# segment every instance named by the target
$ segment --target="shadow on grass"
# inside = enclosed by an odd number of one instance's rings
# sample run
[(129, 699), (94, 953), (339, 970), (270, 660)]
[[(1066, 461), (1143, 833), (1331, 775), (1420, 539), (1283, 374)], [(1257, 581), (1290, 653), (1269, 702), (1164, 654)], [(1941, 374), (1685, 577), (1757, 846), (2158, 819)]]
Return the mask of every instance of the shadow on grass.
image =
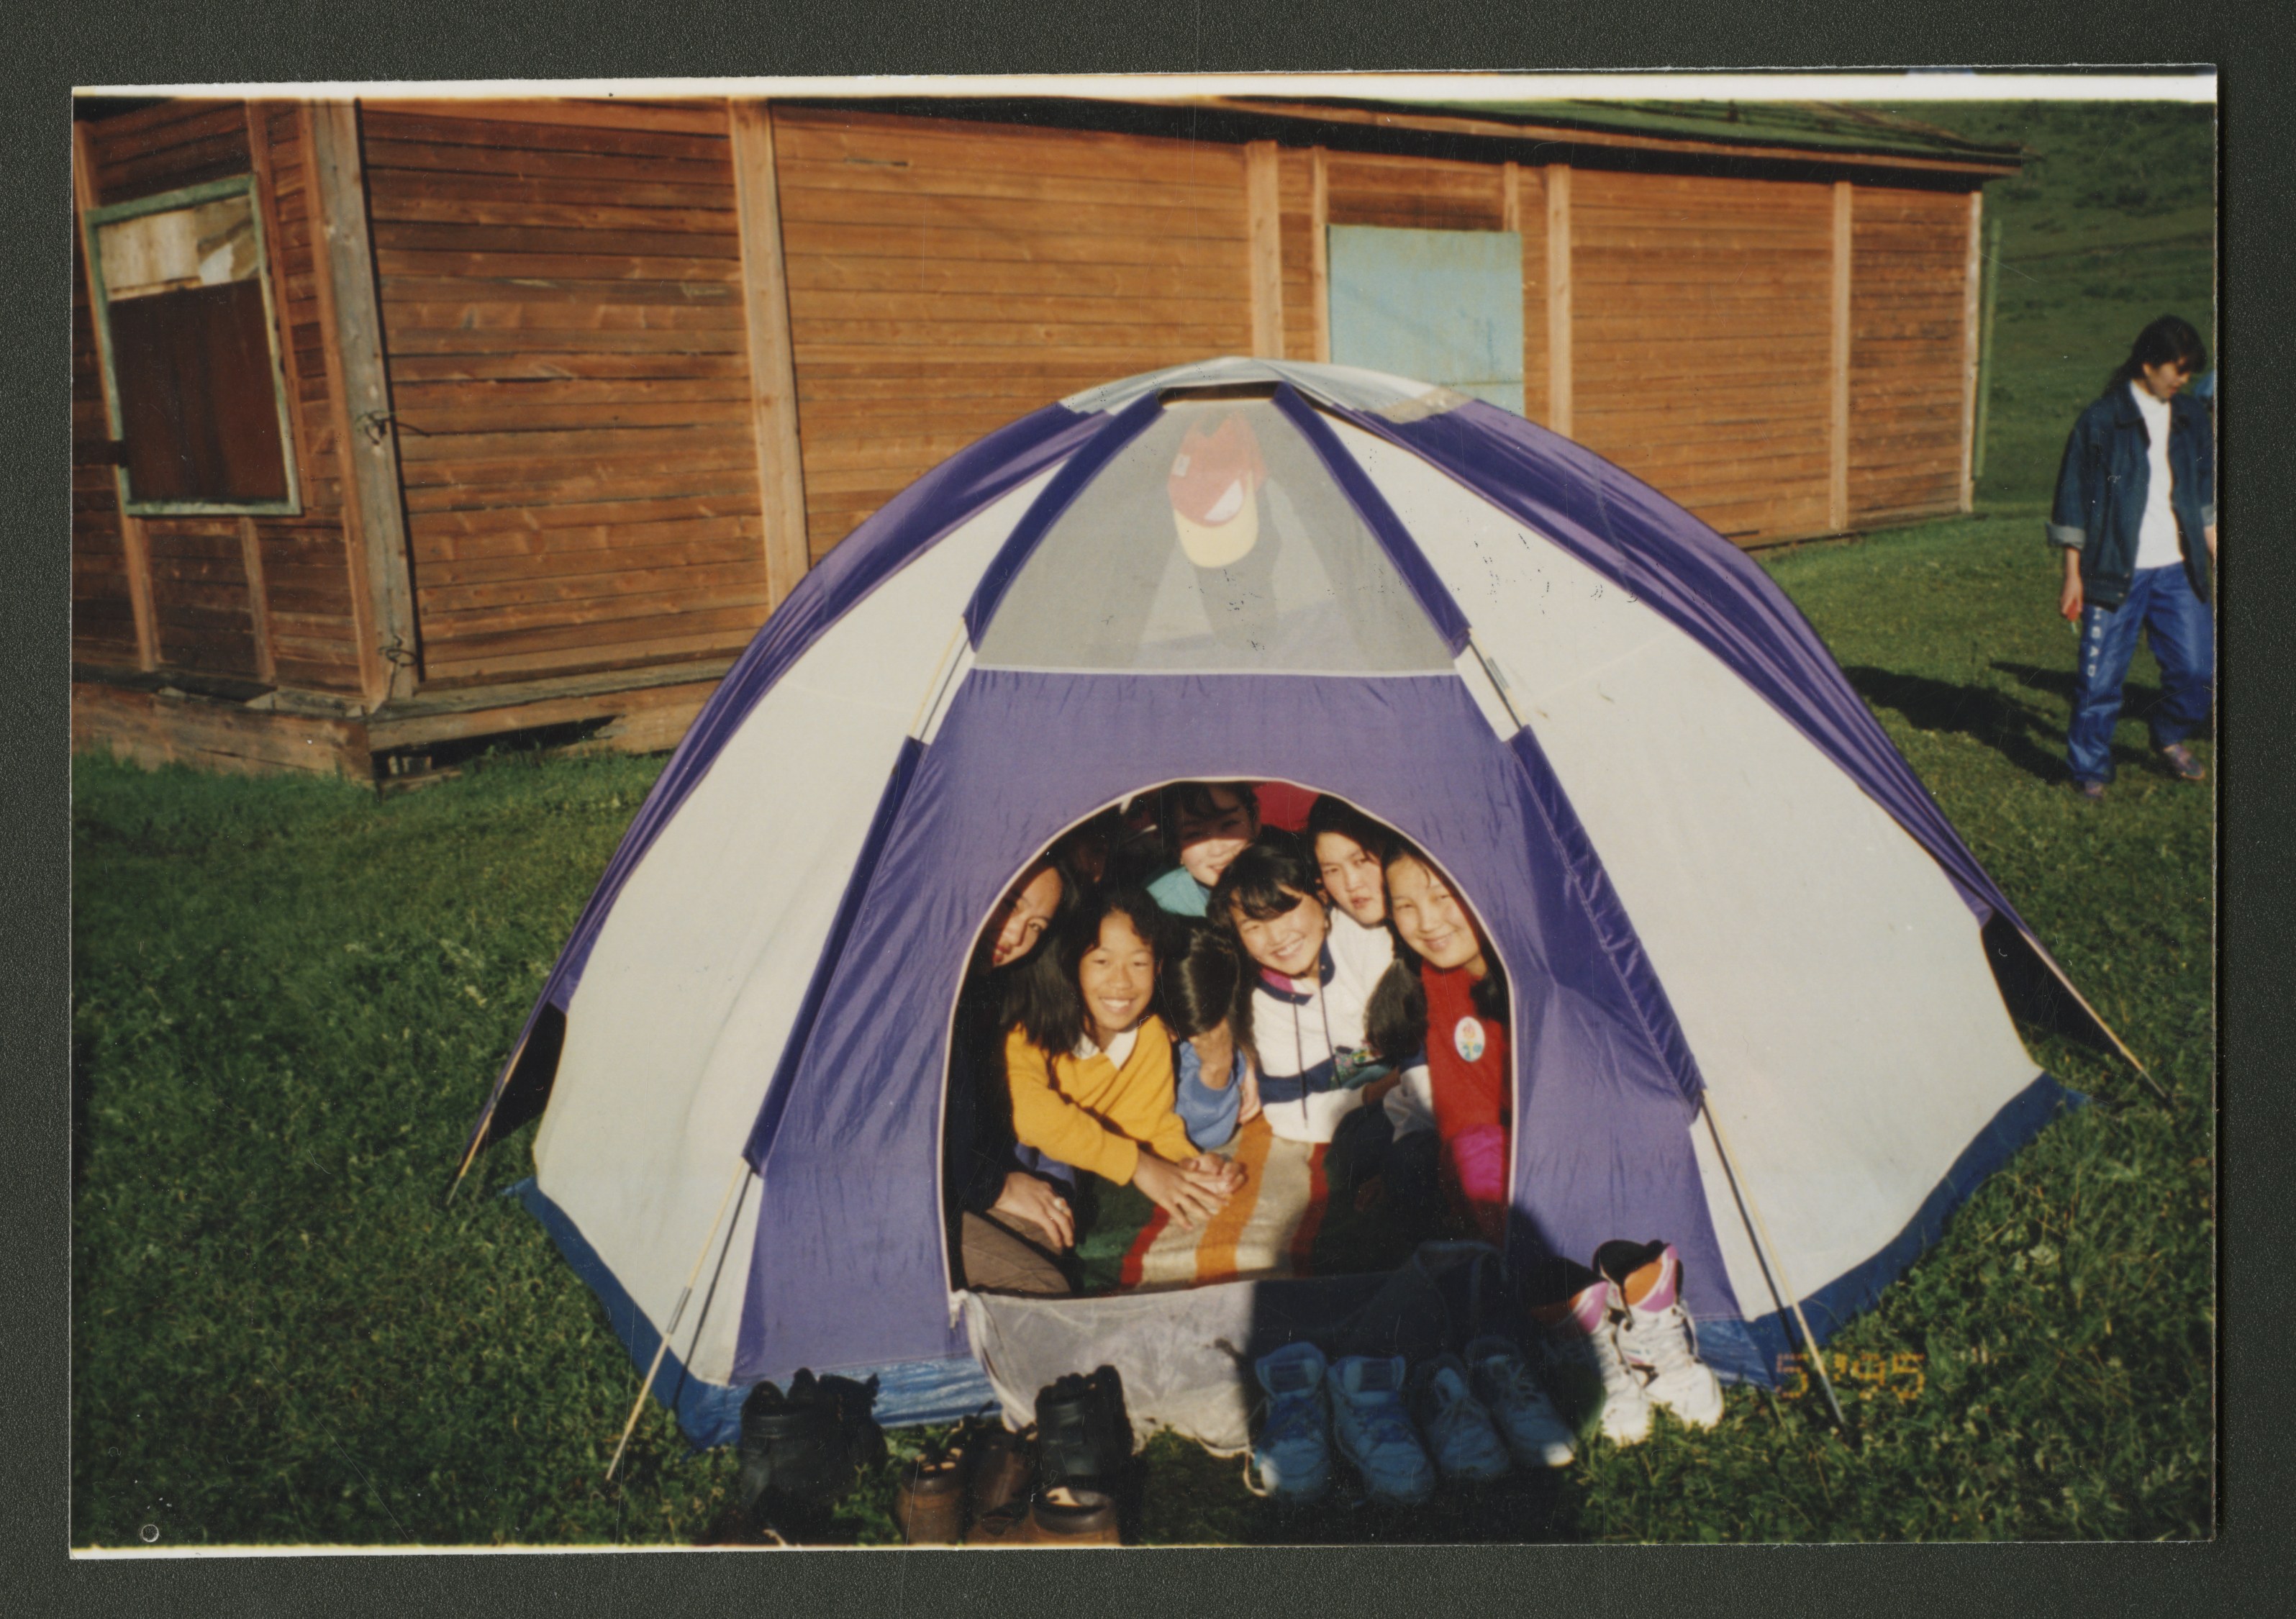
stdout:
[[(1926, 677), (1864, 666), (1845, 667), (1843, 673), (1869, 705), (1895, 712), (1914, 727), (1929, 733), (1960, 733), (1990, 747), (2024, 772), (2044, 781), (2063, 780), (2069, 773), (2062, 757), (2064, 718), (2069, 707), (2071, 673), (2063, 673), (2062, 693), (2043, 683), (2058, 679), (2054, 672), (1996, 663), (2028, 686), (2050, 691), (2061, 700), (2044, 707), (2022, 700), (2014, 694), (1982, 685), (1958, 685)], [(2129, 698), (2141, 701), (2146, 694), (2131, 686)]]
[[(2016, 679), (2022, 686), (2062, 699), (2070, 712), (2076, 678), (2071, 670), (2046, 669), (2028, 664), (1997, 660), (1990, 667)], [(2146, 720), (2165, 696), (2161, 687), (2134, 681), (2124, 685), (2122, 718)], [(2193, 735), (2202, 739), (2214, 739), (2213, 709)]]

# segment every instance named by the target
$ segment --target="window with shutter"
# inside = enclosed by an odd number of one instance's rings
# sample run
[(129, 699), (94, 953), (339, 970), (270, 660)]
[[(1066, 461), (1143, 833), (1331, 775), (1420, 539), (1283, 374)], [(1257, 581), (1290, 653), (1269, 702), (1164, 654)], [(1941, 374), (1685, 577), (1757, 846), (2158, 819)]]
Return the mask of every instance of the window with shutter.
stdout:
[(119, 418), (113, 427), (123, 440), (128, 511), (140, 514), (298, 512), (299, 504), (261, 219), (249, 176), (92, 210), (86, 217)]

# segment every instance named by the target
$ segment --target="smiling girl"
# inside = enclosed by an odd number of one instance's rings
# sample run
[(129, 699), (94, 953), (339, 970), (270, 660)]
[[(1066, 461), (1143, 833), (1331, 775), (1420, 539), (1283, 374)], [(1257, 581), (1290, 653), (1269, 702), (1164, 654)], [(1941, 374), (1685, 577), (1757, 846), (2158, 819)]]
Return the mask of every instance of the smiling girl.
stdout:
[(1388, 1070), (1365, 1046), (1365, 1011), (1371, 994), (1392, 959), (1392, 943), (1384, 929), (1333, 921), (1314, 860), (1286, 834), (1269, 833), (1238, 855), (1221, 877), (1212, 906), (1257, 972), (1242, 1006), (1245, 1027), (1239, 1031), (1259, 1058), (1260, 1103), (1271, 1130), (1281, 1138), (1314, 1143), (1330, 1142), (1342, 1118), (1367, 1100), (1363, 1086), (1382, 1077)]
[(1506, 1179), (1511, 1106), (1506, 983), (1479, 928), (1447, 881), (1423, 852), (1400, 842), (1389, 853), (1386, 873), (1389, 913), (1398, 939), (1420, 958), (1425, 1015), (1425, 1050), (1444, 1187), (1484, 1240), (1502, 1245), (1508, 1196)]
[(1045, 992), (1028, 999), (1005, 1046), (1015, 1135), (1021, 1144), (1114, 1183), (1133, 1185), (1185, 1228), (1196, 1226), (1224, 1203), (1242, 1177), (1226, 1160), (1196, 1152), (1175, 1108), (1175, 1081), (1170, 1038), (1151, 1009), (1157, 982), (1162, 919), (1155, 903), (1137, 891), (1118, 889), (1091, 897), (1059, 941), (1061, 971), (1043, 978)]

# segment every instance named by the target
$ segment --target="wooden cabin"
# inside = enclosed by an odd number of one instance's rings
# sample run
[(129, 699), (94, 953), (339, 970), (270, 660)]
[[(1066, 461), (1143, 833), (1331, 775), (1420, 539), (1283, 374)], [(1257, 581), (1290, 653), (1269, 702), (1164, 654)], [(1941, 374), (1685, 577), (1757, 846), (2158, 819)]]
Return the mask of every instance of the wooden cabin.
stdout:
[(2018, 154), (1846, 109), (1583, 103), (1459, 108), (1208, 98), (1179, 105), (1064, 101), (80, 102), (75, 137), (74, 743), (157, 760), (391, 778), (511, 735), (644, 750), (668, 746), (799, 575), (916, 475), (988, 431), (1086, 385), (1197, 357), (1242, 352), (1376, 366), (1506, 402), (1634, 471), (1747, 547), (1968, 510), (1976, 374), (1980, 189)]

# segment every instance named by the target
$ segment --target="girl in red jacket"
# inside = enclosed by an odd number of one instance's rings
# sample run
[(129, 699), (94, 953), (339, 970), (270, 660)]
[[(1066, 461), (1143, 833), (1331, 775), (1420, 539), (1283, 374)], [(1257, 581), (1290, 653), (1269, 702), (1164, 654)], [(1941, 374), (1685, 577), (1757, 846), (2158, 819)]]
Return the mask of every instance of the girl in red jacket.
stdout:
[(1447, 1196), (1485, 1241), (1503, 1249), (1508, 1196), (1507, 1171), (1511, 1105), (1506, 981), (1475, 923), (1444, 877), (1422, 851), (1400, 842), (1388, 858), (1385, 872), (1389, 917), (1400, 941), (1420, 958), (1420, 982), (1425, 1002), (1425, 1051), (1438, 1134), (1441, 1139), (1440, 1174)]

